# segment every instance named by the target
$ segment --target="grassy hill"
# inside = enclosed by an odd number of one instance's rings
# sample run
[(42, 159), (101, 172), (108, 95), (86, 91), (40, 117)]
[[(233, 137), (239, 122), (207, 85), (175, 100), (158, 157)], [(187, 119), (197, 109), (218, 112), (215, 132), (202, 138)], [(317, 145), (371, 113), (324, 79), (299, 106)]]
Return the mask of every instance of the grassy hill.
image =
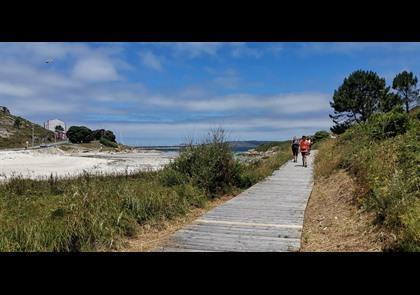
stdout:
[(346, 171), (355, 181), (357, 190), (354, 196), (354, 202), (363, 209), (375, 214), (376, 218), (375, 223), (381, 225), (385, 231), (394, 237), (394, 243), (389, 247), (394, 250), (411, 251), (420, 251), (420, 146), (418, 140), (420, 132), (420, 111), (417, 107), (408, 114), (397, 110), (387, 113), (375, 114), (366, 122), (352, 127), (335, 140), (331, 139), (324, 141), (319, 147), (319, 152), (316, 160), (315, 177), (328, 177), (335, 174), (340, 170)]
[[(12, 115), (6, 108), (0, 106), (0, 148), (14, 148), (25, 147), (27, 140), (31, 146), (32, 140), (32, 125), (34, 125), (35, 145), (38, 145), (45, 142), (46, 143), (54, 141), (54, 133), (48, 130), (37, 124), (33, 124), (33, 123), (23, 118)], [(20, 118), (20, 123), (18, 128), (15, 123), (17, 118)]]

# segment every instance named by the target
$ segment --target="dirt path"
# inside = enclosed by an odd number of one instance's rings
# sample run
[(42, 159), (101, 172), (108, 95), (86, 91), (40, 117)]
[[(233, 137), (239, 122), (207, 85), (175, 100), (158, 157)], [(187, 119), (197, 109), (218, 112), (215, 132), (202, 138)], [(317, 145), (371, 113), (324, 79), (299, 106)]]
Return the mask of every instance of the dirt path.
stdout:
[(355, 204), (355, 184), (349, 175), (345, 171), (340, 171), (327, 178), (316, 180), (305, 214), (305, 219), (302, 237), (302, 252), (326, 251), (341, 252), (356, 252), (381, 251), (389, 238), (379, 228), (374, 226), (374, 215), (360, 211)]

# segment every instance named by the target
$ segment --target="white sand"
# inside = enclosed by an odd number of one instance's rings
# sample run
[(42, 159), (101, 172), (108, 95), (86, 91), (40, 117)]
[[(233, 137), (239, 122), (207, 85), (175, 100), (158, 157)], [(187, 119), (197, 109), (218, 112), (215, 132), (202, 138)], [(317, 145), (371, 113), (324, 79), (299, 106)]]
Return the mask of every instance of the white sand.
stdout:
[(89, 152), (73, 154), (64, 152), (55, 148), (47, 148), (49, 149), (14, 151), (0, 151), (0, 181), (15, 176), (20, 176), (33, 179), (48, 178), (52, 174), (59, 177), (69, 177), (79, 175), (85, 171), (92, 174), (99, 173), (107, 174), (114, 173), (132, 173), (137, 171), (154, 170), (160, 169), (176, 156), (175, 154), (149, 151), (122, 152), (118, 153), (100, 152)]

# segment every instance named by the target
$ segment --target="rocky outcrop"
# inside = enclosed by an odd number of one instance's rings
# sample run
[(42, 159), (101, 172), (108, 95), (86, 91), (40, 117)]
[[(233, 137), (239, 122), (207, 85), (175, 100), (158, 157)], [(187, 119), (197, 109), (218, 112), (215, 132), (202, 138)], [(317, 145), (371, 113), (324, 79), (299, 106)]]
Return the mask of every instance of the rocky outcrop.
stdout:
[(279, 151), (279, 147), (273, 147), (265, 151), (257, 151), (254, 149), (249, 150), (246, 152), (241, 153), (236, 156), (237, 160), (244, 163), (249, 163), (249, 164), (258, 162), (259, 161), (270, 157), (274, 155)]
[(3, 106), (0, 106), (0, 113), (2, 113), (6, 115), (10, 115), (10, 112), (8, 108)]

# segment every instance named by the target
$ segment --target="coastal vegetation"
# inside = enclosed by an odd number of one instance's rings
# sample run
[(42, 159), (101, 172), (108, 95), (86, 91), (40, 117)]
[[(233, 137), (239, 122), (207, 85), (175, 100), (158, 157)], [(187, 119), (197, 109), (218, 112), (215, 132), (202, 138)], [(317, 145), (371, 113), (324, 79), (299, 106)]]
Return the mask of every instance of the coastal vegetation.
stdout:
[(124, 238), (135, 236), (141, 226), (160, 223), (186, 214), (195, 208), (204, 208), (209, 201), (228, 194), (234, 195), (270, 174), (290, 158), (289, 145), (285, 146), (272, 156), (249, 165), (236, 161), (225, 139), (223, 130), (215, 130), (209, 134), (208, 138), (198, 144), (188, 145), (180, 151), (180, 156), (162, 170), (120, 175), (91, 175), (86, 173), (76, 178), (61, 179), (52, 176), (47, 180), (34, 180), (15, 177), (0, 185), (0, 251), (106, 251), (119, 249), (124, 246)]
[(89, 143), (94, 140), (98, 140), (106, 146), (113, 147), (117, 146), (116, 142), (116, 138), (113, 132), (109, 130), (101, 129), (96, 130), (92, 131), (92, 130), (85, 126), (71, 126), (66, 134), (70, 142), (75, 143)]
[(352, 125), (365, 122), (374, 114), (380, 112), (388, 112), (398, 106), (405, 105), (407, 113), (411, 104), (418, 101), (419, 97), (419, 89), (417, 89), (417, 78), (413, 73), (409, 73), (405, 71), (395, 76), (393, 80), (392, 86), (395, 92), (390, 91), (391, 87), (386, 85), (385, 79), (380, 77), (376, 72), (359, 70), (350, 74), (334, 92), (333, 101), (329, 103), (334, 110), (334, 114), (329, 116), (335, 124), (330, 130), (337, 134), (341, 134)]
[(283, 146), (286, 142), (276, 141), (272, 141), (270, 142), (269, 142), (262, 144), (255, 148), (255, 150), (259, 152), (263, 152), (268, 150), (272, 148), (275, 148)]
[[(366, 96), (353, 92), (350, 87), (347, 92), (337, 95), (340, 91), (336, 92), (332, 105), (335, 109), (337, 119), (337, 111), (345, 111), (339, 107), (342, 101), (354, 106), (360, 103), (373, 106), (367, 111), (359, 114), (355, 113), (347, 116), (352, 122), (346, 121), (342, 124), (348, 125), (336, 139), (327, 139), (319, 144), (319, 151), (315, 161), (315, 180), (319, 182), (328, 179), (338, 179), (334, 176), (344, 172), (352, 178), (355, 184), (355, 191), (353, 195), (353, 201), (358, 210), (373, 213), (375, 217), (373, 225), (379, 226), (391, 237), (383, 248), (388, 250), (401, 251), (420, 251), (420, 170), (420, 148), (418, 143), (420, 130), (419, 109), (414, 107), (408, 114), (404, 108), (406, 99), (400, 97), (390, 110), (380, 109), (380, 100), (370, 103), (372, 98), (368, 96), (369, 103), (364, 100)], [(367, 89), (372, 81), (368, 79), (358, 85), (357, 89)], [(383, 83), (378, 80), (374, 73), (365, 74), (381, 85), (381, 89), (385, 89)], [(377, 98), (385, 97), (383, 92), (372, 92), (378, 94)], [(345, 80), (345, 84), (350, 80)]]

